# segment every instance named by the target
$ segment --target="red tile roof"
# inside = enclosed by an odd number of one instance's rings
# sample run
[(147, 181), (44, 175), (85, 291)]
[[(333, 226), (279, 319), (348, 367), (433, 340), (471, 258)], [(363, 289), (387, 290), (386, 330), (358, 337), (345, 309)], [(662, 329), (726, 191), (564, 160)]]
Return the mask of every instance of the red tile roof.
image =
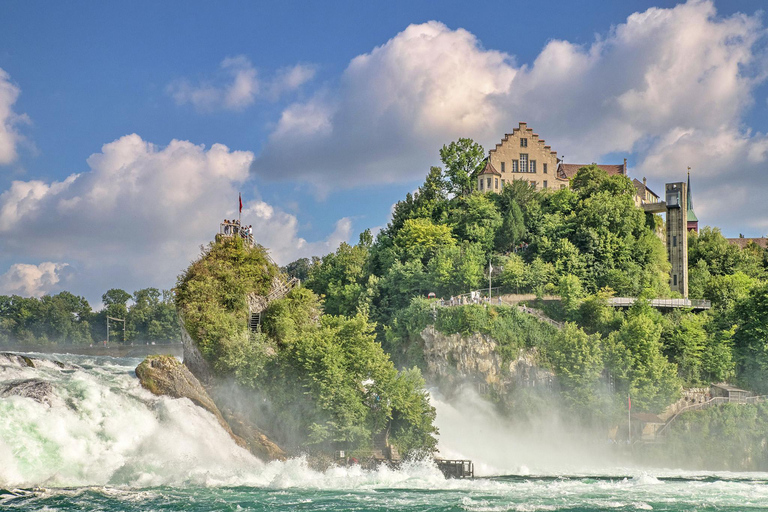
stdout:
[[(588, 166), (592, 164), (570, 164), (560, 163), (558, 167), (558, 177), (569, 180), (573, 178), (580, 168)], [(610, 176), (619, 174), (620, 175), (625, 175), (626, 170), (623, 164), (614, 165), (610, 164), (597, 164), (597, 167), (605, 171)]]
[(744, 238), (741, 237), (737, 238), (726, 238), (730, 244), (736, 245), (743, 249), (750, 243), (748, 242), (753, 242), (757, 245), (763, 248), (768, 248), (768, 239), (764, 237), (758, 238)]
[(480, 174), (481, 175), (490, 174), (495, 175), (502, 176), (500, 172), (498, 172), (492, 164), (491, 165), (490, 159), (486, 159), (486, 165), (484, 169)]

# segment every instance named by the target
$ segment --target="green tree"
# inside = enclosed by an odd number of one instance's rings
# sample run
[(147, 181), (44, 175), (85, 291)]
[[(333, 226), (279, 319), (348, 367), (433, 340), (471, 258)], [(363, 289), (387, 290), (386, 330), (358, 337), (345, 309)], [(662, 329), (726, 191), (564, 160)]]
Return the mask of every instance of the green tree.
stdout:
[(462, 138), (457, 141), (451, 143), (440, 150), (441, 160), (444, 166), (445, 179), (445, 188), (448, 192), (457, 196), (464, 196), (470, 194), (475, 187), (476, 177), (481, 171), (485, 152), (482, 146), (467, 138)]
[(751, 289), (747, 297), (739, 301), (735, 307), (734, 317), (736, 321), (737, 328), (733, 338), (738, 375), (748, 388), (763, 393), (768, 392), (768, 283), (763, 283)]

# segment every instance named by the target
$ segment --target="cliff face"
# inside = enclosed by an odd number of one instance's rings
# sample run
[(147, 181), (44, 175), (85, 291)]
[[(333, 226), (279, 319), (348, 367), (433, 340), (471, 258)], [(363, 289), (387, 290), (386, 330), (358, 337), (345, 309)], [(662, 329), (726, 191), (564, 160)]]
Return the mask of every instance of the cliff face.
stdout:
[(468, 335), (440, 333), (433, 326), (429, 326), (420, 333), (424, 343), (424, 356), (426, 364), (426, 378), (435, 382), (447, 393), (466, 382), (472, 384), (482, 393), (506, 394), (518, 387), (538, 387), (551, 385), (555, 377), (552, 372), (537, 365), (537, 352), (533, 349), (521, 352), (517, 358), (505, 363), (497, 350), (497, 343), (489, 336), (478, 333)]

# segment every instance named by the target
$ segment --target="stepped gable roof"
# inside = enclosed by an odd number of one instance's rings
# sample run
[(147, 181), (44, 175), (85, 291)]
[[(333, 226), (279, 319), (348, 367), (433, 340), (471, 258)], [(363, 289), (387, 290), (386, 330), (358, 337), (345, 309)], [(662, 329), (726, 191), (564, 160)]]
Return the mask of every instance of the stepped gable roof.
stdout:
[(737, 238), (728, 238), (726, 239), (730, 244), (739, 246), (742, 250), (751, 242), (763, 248), (768, 248), (768, 238), (763, 237), (757, 238), (746, 238), (741, 237)]
[(479, 175), (484, 175), (489, 174), (493, 175), (502, 176), (500, 172), (495, 169), (490, 160), (490, 158), (486, 158), (486, 165), (482, 172), (481, 171)]
[(660, 197), (659, 195), (654, 192), (646, 185), (645, 185), (639, 180), (635, 178), (633, 178), (632, 182), (634, 186), (636, 189), (638, 195), (642, 195), (642, 192), (644, 188), (651, 194), (656, 197)]
[[(589, 166), (594, 164), (591, 164), (570, 164), (560, 163), (558, 167), (558, 178), (569, 180), (573, 178), (580, 168)], [(626, 168), (624, 164), (612, 165), (614, 164), (595, 164), (594, 165), (606, 172), (609, 176), (616, 175), (626, 175)]]
[(531, 137), (530, 142), (531, 146), (535, 144), (547, 151), (554, 157), (557, 158), (557, 152), (551, 150), (551, 146), (545, 144), (545, 140), (540, 138), (538, 134), (533, 132), (532, 128), (528, 127), (526, 122), (519, 122), (519, 126), (513, 129), (512, 133), (505, 133), (505, 134), (500, 143), (496, 143), (495, 148), (489, 150), (489, 153), (493, 153), (503, 146), (504, 143), (508, 141), (510, 137), (518, 136), (525, 137)]

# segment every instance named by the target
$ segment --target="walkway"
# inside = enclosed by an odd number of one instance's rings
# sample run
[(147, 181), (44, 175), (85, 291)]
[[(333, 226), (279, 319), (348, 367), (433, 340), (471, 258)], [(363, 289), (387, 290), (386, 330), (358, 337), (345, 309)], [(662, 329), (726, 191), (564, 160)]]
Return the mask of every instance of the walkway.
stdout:
[(490, 299), (482, 294), (487, 290), (477, 290), (468, 293), (453, 297), (447, 301), (439, 298), (438, 304), (443, 307), (450, 307), (467, 305), (472, 304), (484, 304), (503, 305), (516, 308), (519, 311), (535, 317), (541, 321), (549, 324), (558, 329), (564, 328), (564, 323), (555, 320), (545, 315), (541, 310), (521, 305), (516, 301), (509, 301), (504, 299), (502, 295)]
[(754, 396), (738, 398), (720, 397), (714, 397), (707, 401), (690, 405), (681, 409), (666, 421), (666, 424), (657, 431), (655, 436), (657, 439), (664, 436), (669, 426), (683, 413), (698, 410), (705, 409), (714, 406), (723, 405), (728, 403), (751, 404), (758, 403), (767, 399), (768, 395), (763, 395), (761, 396)]
[[(665, 298), (667, 299), (652, 299), (648, 301), (651, 306), (655, 308), (664, 309), (685, 308), (695, 310), (704, 310), (711, 309), (711, 302), (707, 300), (680, 298), (678, 299)], [(608, 299), (608, 305), (614, 307), (631, 307), (637, 300), (637, 298), (631, 297), (613, 297)]]

